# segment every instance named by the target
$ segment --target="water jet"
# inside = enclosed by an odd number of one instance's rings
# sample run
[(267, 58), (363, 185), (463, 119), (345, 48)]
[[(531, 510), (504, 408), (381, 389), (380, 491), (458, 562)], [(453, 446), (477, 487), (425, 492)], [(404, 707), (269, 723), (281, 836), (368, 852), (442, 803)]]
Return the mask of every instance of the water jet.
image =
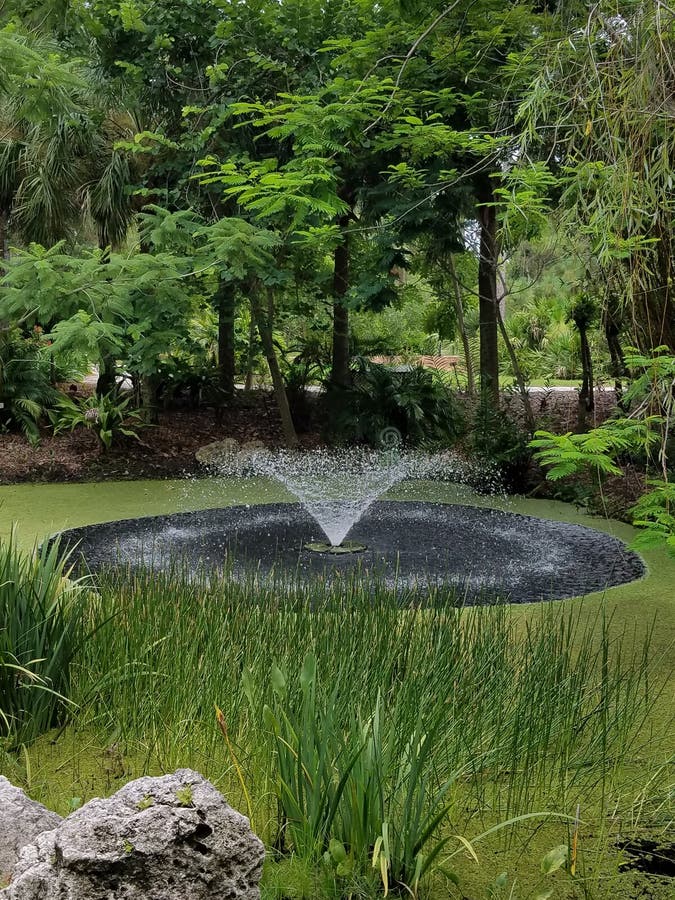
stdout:
[[(300, 579), (376, 578), (405, 597), (442, 590), (454, 592), (462, 603), (531, 602), (564, 598), (599, 591), (643, 576), (644, 564), (621, 540), (595, 529), (482, 506), (419, 499), (417, 485), (422, 478), (429, 492), (442, 481), (472, 483), (477, 471), (452, 455), (373, 455), (371, 451), (338, 454), (323, 452), (302, 455), (266, 454), (246, 462), (251, 473), (279, 479), (300, 502), (236, 506), (119, 521), (63, 532), (64, 546), (73, 546), (92, 572), (110, 567), (170, 569), (177, 564), (193, 572), (205, 568), (226, 571), (229, 577), (245, 577), (253, 571), (257, 577)], [(387, 498), (387, 490), (402, 482), (411, 485), (410, 500), (395, 500)]]

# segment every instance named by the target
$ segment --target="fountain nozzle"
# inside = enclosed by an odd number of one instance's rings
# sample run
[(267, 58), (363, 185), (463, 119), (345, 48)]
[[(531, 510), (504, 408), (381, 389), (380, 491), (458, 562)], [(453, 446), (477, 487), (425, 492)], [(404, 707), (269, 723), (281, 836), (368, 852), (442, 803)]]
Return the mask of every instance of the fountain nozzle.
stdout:
[(366, 550), (367, 546), (361, 543), (354, 541), (344, 541), (339, 544), (332, 544), (328, 542), (310, 542), (304, 544), (304, 549), (312, 552), (333, 555), (342, 555), (362, 552)]

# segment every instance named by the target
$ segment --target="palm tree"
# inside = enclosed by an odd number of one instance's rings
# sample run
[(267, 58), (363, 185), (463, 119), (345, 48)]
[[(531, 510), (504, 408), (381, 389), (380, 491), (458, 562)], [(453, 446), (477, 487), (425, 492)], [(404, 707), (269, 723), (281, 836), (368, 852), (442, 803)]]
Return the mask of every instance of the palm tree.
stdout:
[[(63, 89), (54, 96), (54, 105), (45, 113), (38, 105), (28, 108), (16, 79), (5, 79), (5, 91), (0, 97), (0, 248), (4, 259), (9, 255), (9, 235), (16, 241), (33, 241), (49, 247), (60, 240), (74, 241), (83, 228), (94, 226), (101, 249), (121, 244), (126, 237), (133, 214), (130, 186), (134, 177), (128, 157), (115, 148), (119, 140), (133, 136), (139, 129), (134, 118), (95, 76), (94, 70), (64, 65)], [(16, 42), (20, 61), (23, 53), (31, 66), (40, 58), (53, 56), (59, 50), (51, 41), (37, 36), (32, 47), (25, 37)], [(114, 387), (115, 360), (101, 359), (99, 392), (107, 392)]]

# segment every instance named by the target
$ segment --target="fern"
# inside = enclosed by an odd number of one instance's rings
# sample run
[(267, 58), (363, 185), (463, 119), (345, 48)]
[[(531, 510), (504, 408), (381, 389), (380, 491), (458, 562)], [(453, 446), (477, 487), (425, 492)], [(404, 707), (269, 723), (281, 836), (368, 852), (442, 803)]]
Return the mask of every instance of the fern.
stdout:
[(49, 378), (49, 365), (44, 350), (34, 341), (21, 338), (17, 334), (13, 334), (0, 344), (0, 421), (6, 428), (19, 428), (33, 445), (39, 441), (40, 434), (38, 423), (45, 411), (55, 403), (59, 393), (51, 386)]
[(652, 489), (644, 494), (632, 508), (633, 524), (642, 530), (634, 542), (634, 546), (639, 549), (648, 549), (664, 545), (670, 553), (675, 554), (675, 484), (661, 479), (647, 481), (647, 485)]
[(600, 428), (586, 434), (573, 434), (569, 432), (563, 435), (557, 435), (544, 431), (537, 431), (530, 445), (534, 450), (535, 459), (544, 467), (549, 469), (547, 479), (554, 481), (589, 470), (594, 468), (598, 473), (620, 475), (621, 470), (614, 460), (615, 445), (610, 436), (601, 432)]

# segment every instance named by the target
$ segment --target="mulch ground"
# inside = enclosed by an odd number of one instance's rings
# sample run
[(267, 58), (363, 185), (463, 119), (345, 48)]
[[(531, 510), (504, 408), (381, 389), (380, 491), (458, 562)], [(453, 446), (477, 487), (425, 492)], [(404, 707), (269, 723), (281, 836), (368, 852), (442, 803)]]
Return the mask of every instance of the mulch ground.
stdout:
[[(281, 446), (282, 440), (279, 417), (271, 393), (259, 390), (239, 397), (217, 422), (213, 409), (172, 409), (160, 413), (158, 425), (140, 430), (140, 441), (130, 440), (102, 455), (94, 433), (81, 429), (54, 436), (48, 428), (44, 429), (39, 445), (32, 447), (21, 434), (0, 434), (0, 483), (64, 481), (92, 481), (96, 480), (181, 477), (202, 471), (194, 456), (198, 448), (213, 441), (234, 438), (242, 442), (256, 440), (270, 447)], [(542, 427), (558, 430), (574, 430), (577, 416), (577, 392), (571, 391), (539, 392), (531, 396), (535, 414)], [(601, 391), (596, 396), (596, 416), (598, 423), (606, 417), (614, 406), (613, 391)], [(503, 405), (514, 418), (521, 418), (521, 401), (516, 393), (503, 396)], [(314, 447), (322, 442), (316, 430), (300, 436), (303, 447)]]
[(97, 480), (178, 477), (195, 473), (201, 469), (194, 456), (198, 448), (213, 441), (233, 437), (241, 441), (258, 440), (269, 446), (281, 444), (281, 429), (272, 396), (258, 392), (256, 396), (240, 401), (223, 415), (221, 422), (217, 424), (213, 409), (174, 409), (160, 413), (158, 425), (139, 430), (139, 441), (125, 439), (124, 444), (102, 455), (94, 434), (81, 428), (55, 436), (45, 428), (38, 446), (31, 446), (23, 436), (18, 434), (0, 434), (0, 483), (14, 483), (28, 481), (93, 481)]

